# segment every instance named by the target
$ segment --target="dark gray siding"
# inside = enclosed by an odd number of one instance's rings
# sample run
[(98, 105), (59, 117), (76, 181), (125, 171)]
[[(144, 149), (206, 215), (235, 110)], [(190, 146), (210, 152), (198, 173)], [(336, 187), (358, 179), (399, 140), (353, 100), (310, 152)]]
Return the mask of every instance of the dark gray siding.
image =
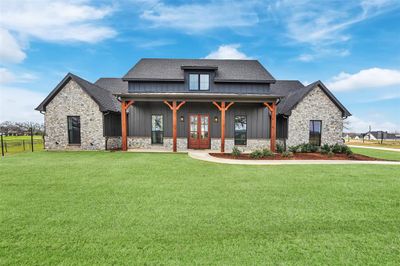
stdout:
[(103, 116), (104, 128), (104, 133), (103, 131), (104, 136), (114, 137), (115, 136), (121, 136), (121, 115), (118, 113), (108, 113)]
[[(187, 82), (129, 82), (129, 92), (151, 92), (155, 93), (166, 92), (193, 92), (197, 93), (200, 91), (190, 91)], [(218, 93), (227, 93), (258, 94), (269, 93), (269, 84), (245, 83), (215, 83), (211, 81), (210, 84), (210, 91), (201, 91), (199, 92)]]
[[(172, 137), (172, 112), (164, 103), (156, 102), (137, 102), (129, 109), (128, 122), (129, 129), (128, 136), (136, 136), (149, 137), (151, 133), (151, 114), (162, 114), (164, 117), (164, 137)], [(247, 130), (248, 138), (269, 138), (270, 128), (269, 114), (266, 108), (259, 104), (252, 104), (236, 103), (226, 112), (226, 138), (233, 138), (234, 132), (234, 115), (247, 115)], [(187, 138), (188, 126), (188, 118), (190, 114), (209, 114), (210, 118), (210, 132), (212, 138), (220, 138), (220, 111), (211, 103), (185, 103), (178, 112), (178, 137)], [(279, 128), (283, 128), (283, 120), (279, 118), (277, 122), (278, 134), (278, 139), (281, 135)], [(214, 122), (214, 117), (218, 117), (218, 123)], [(179, 120), (182, 115), (184, 119), (184, 123)]]

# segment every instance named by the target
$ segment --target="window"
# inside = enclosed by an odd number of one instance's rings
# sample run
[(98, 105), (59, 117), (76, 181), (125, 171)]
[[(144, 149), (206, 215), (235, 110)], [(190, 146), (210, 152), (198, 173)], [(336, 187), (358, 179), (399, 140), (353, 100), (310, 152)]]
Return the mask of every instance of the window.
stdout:
[(247, 117), (243, 115), (239, 115), (234, 117), (234, 145), (246, 145), (247, 143)]
[(152, 144), (163, 144), (163, 116), (161, 115), (152, 115), (152, 127), (151, 140)]
[(68, 140), (69, 144), (80, 144), (81, 142), (80, 123), (80, 117), (78, 116), (69, 116), (67, 117), (68, 129)]
[(309, 143), (313, 145), (320, 146), (321, 144), (321, 135), (322, 121), (320, 120), (310, 120), (309, 131)]
[(189, 74), (189, 89), (192, 90), (209, 90), (210, 79), (209, 74)]

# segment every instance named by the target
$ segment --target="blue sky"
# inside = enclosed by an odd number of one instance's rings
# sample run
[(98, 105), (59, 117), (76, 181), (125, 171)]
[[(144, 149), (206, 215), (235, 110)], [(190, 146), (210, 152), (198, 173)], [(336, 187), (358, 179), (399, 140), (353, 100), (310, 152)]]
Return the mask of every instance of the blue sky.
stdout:
[(23, 121), (43, 121), (43, 116), (33, 110), (67, 73), (71, 72), (91, 81), (101, 77), (122, 77), (141, 57), (180, 58), (248, 58), (257, 59), (278, 79), (297, 79), (306, 84), (321, 79), (354, 115), (349, 119), (352, 131), (366, 131), (370, 124), (374, 130), (400, 130), (400, 0), (326, 1), (297, 0), (293, 1), (180, 1), (142, 0), (110, 1), (52, 1), (48, 0), (28, 1), (15, 1), (1, 0), (0, 5), (0, 121), (10, 120)]

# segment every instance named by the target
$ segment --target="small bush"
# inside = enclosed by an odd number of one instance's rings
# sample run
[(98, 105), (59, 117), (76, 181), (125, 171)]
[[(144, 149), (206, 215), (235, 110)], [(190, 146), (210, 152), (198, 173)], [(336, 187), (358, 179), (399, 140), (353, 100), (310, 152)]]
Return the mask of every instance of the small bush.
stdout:
[(294, 153), (299, 152), (299, 145), (294, 145), (296, 146), (292, 146), (288, 147), (289, 152), (290, 152)]
[(285, 150), (284, 146), (282, 144), (278, 144), (277, 143), (276, 148), (277, 153), (283, 153)]
[(283, 153), (282, 151), (282, 157), (293, 157), (293, 152), (288, 151), (284, 151)]
[(304, 144), (299, 145), (299, 148), (302, 153), (309, 153), (318, 151), (318, 147), (314, 145), (308, 143), (304, 143)]
[(332, 157), (336, 154), (334, 152), (330, 151), (327, 153), (328, 157)]
[(328, 144), (324, 144), (321, 148), (321, 154), (329, 154), (327, 153), (331, 152), (331, 148)]
[(263, 157), (269, 157), (274, 155), (273, 152), (266, 148), (262, 150)]
[(242, 153), (242, 152), (238, 147), (234, 146), (232, 150), (232, 156), (237, 157), (241, 155)]
[(331, 146), (331, 151), (334, 153), (341, 153), (342, 149), (341, 145), (337, 144), (335, 144)]
[(340, 154), (344, 154), (351, 155), (352, 153), (351, 149), (346, 145), (336, 144), (335, 144), (331, 146), (331, 150), (333, 153)]
[(254, 159), (258, 159), (263, 157), (263, 151), (259, 150), (256, 150), (250, 153), (250, 158)]

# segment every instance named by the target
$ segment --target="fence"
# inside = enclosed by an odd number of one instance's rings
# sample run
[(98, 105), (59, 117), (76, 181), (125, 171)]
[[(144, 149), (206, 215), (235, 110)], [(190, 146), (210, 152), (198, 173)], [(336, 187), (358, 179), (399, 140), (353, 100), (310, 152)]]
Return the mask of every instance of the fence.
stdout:
[(11, 140), (6, 137), (1, 136), (1, 144), (0, 142), (2, 156), (4, 156), (8, 154), (12, 154), (22, 152), (29, 152), (40, 151), (44, 149), (44, 142), (42, 138), (36, 138), (38, 137), (32, 138), (29, 136), (13, 137)]

